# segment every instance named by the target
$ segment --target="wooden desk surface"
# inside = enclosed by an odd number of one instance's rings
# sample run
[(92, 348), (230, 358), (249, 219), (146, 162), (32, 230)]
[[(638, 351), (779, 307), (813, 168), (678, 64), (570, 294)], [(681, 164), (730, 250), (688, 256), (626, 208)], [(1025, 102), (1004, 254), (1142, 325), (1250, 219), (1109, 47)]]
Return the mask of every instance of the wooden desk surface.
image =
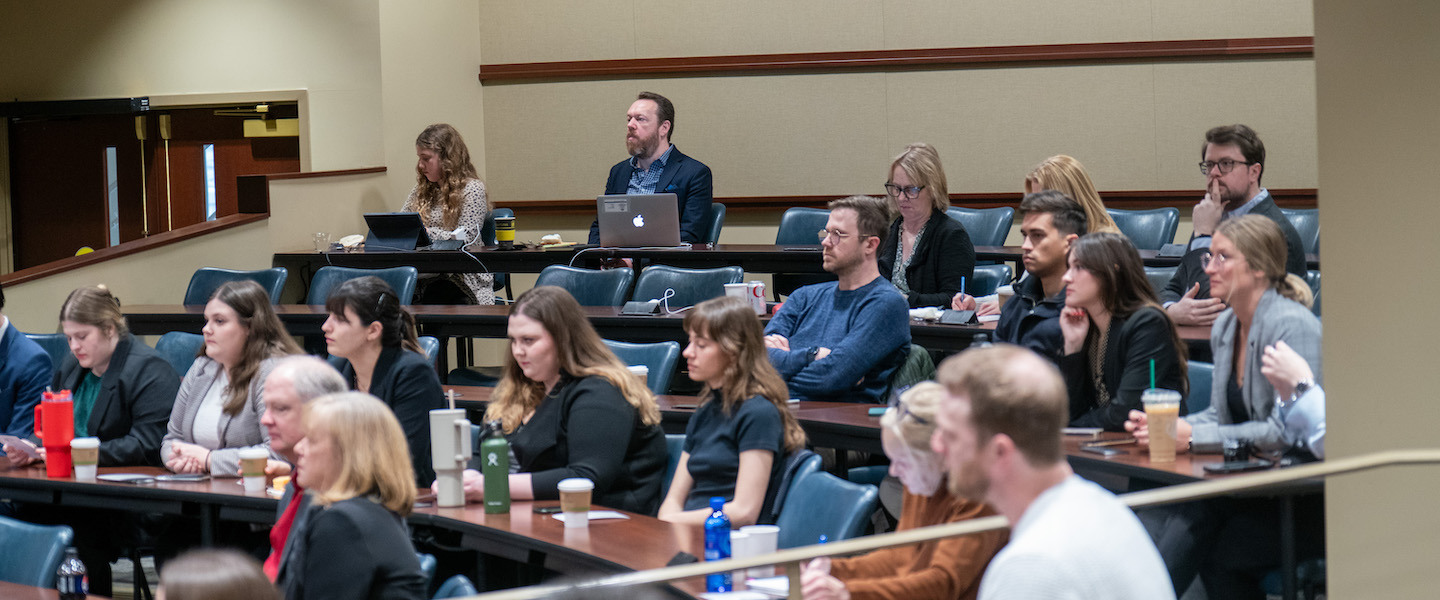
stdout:
[[(0, 581), (0, 599), (9, 600), (59, 600), (59, 594), (56, 590)], [(105, 600), (109, 597), (104, 597), (93, 594), (88, 594), (86, 599), (95, 600)]]

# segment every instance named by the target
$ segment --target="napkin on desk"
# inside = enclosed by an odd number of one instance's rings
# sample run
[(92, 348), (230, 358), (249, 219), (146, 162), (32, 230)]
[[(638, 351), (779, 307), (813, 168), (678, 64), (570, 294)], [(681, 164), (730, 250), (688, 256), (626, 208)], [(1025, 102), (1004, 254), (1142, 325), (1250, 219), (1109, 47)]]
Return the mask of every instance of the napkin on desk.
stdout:
[[(593, 510), (588, 512), (588, 519), (591, 521), (607, 519), (628, 519), (629, 517), (617, 511), (603, 510)], [(554, 513), (551, 518), (564, 522), (565, 520), (565, 513)]]

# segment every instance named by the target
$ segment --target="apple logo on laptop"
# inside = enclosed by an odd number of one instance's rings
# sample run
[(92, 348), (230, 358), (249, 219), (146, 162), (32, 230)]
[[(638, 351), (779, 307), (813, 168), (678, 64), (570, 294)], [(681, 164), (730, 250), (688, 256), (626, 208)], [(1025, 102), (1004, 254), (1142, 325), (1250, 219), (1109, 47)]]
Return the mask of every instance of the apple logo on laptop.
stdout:
[(642, 215), (637, 214), (632, 221), (633, 225), (637, 228), (644, 228), (644, 219)]

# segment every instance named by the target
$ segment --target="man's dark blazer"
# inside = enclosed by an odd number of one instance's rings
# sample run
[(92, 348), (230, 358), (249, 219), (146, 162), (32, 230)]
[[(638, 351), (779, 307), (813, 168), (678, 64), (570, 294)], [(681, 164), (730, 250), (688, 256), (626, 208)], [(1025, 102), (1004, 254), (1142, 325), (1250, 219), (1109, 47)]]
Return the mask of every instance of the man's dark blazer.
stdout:
[[(1189, 251), (1182, 259), (1175, 274), (1163, 290), (1158, 290), (1161, 303), (1178, 302), (1190, 287), (1199, 282), (1200, 286), (1195, 298), (1202, 299), (1210, 297), (1209, 280), (1200, 261), (1209, 248), (1198, 248)], [(1248, 214), (1265, 216), (1275, 222), (1280, 228), (1285, 237), (1287, 250), (1286, 271), (1303, 278), (1306, 274), (1306, 258), (1305, 249), (1298, 232), (1293, 225), (1280, 210), (1268, 193)]]
[[(710, 168), (699, 161), (681, 153), (677, 146), (672, 146), (669, 159), (656, 185), (654, 194), (676, 193), (679, 213), (681, 236), (682, 242), (699, 243), (704, 235), (705, 220), (713, 200), (713, 180)], [(610, 171), (604, 194), (609, 195), (626, 194), (631, 176), (634, 170), (628, 158), (613, 166)], [(598, 219), (591, 225), (588, 243), (599, 244), (599, 228)]]
[[(153, 349), (137, 340), (133, 335), (126, 334), (118, 342), (105, 373), (101, 378), (101, 386), (87, 424), (88, 435), (101, 439), (98, 466), (163, 466), (160, 450), (180, 384), (180, 377), (171, 365)], [(53, 389), (75, 390), (89, 371), (81, 367), (73, 355), (67, 355), (55, 372), (51, 385)]]

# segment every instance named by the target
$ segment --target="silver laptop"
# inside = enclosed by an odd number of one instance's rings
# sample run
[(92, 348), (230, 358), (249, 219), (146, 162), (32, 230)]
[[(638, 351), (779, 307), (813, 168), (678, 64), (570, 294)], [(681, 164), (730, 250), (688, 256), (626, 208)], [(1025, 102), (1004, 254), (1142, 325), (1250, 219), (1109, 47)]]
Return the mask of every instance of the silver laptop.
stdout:
[(600, 245), (608, 247), (668, 247), (680, 245), (679, 215), (676, 194), (653, 194), (649, 195), (604, 195), (597, 198), (597, 215)]

